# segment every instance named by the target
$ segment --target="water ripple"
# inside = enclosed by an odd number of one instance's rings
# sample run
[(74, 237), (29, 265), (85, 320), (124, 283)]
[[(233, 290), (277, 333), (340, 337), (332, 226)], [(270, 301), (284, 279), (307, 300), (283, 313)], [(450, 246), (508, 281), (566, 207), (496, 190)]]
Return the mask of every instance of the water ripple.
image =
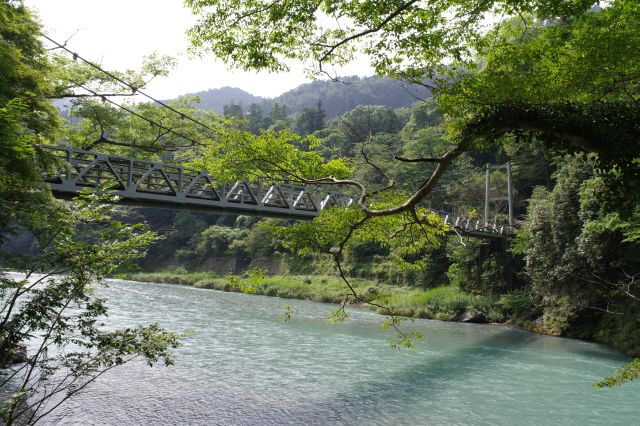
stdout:
[[(156, 321), (169, 329), (195, 332), (176, 353), (176, 366), (149, 368), (140, 361), (115, 370), (68, 403), (43, 423), (51, 425), (418, 425), (616, 425), (636, 424), (640, 412), (637, 402), (640, 382), (611, 390), (594, 390), (590, 385), (627, 359), (598, 344), (542, 336), (503, 327), (423, 321), (411, 325), (428, 337), (416, 353), (391, 350), (386, 343), (389, 334), (380, 330), (381, 316), (355, 309), (349, 322), (332, 326), (325, 321), (333, 305), (221, 292), (160, 284), (138, 283), (113, 280), (110, 287), (99, 292), (110, 304), (109, 327), (120, 327)], [(286, 305), (295, 307), (293, 319), (284, 323), (280, 318)]]

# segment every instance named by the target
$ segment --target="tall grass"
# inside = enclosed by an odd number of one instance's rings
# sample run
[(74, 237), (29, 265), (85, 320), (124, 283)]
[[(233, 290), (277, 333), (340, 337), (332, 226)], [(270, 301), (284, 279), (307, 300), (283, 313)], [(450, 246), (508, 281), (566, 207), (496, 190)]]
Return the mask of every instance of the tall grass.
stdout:
[(491, 317), (496, 316), (495, 308), (496, 302), (487, 297), (467, 293), (454, 286), (443, 286), (422, 291), (418, 290), (396, 291), (383, 301), (393, 312), (404, 316), (450, 320), (461, 319), (467, 312), (480, 311)]
[[(135, 281), (177, 284), (226, 291), (241, 292), (296, 299), (305, 299), (323, 302), (341, 303), (349, 291), (340, 277), (312, 275), (300, 275), (270, 276), (258, 279), (242, 279), (226, 277), (219, 277), (216, 273), (204, 272), (183, 274), (172, 272), (158, 272), (154, 273), (138, 273), (129, 275), (125, 278)], [(358, 289), (371, 287), (374, 283), (365, 280), (357, 279), (349, 282)]]
[(194, 286), (199, 281), (207, 279), (213, 279), (219, 277), (219, 275), (213, 272), (197, 272), (189, 273), (167, 272), (156, 272), (154, 273), (137, 273), (126, 275), (125, 278), (133, 281), (150, 282), (184, 285)]
[[(467, 312), (480, 311), (486, 314), (490, 320), (498, 320), (501, 315), (500, 306), (496, 301), (487, 297), (467, 293), (453, 286), (444, 286), (425, 290), (380, 284), (364, 279), (354, 279), (349, 281), (361, 297), (389, 308), (388, 310), (371, 307), (381, 313), (412, 317), (430, 318), (445, 320), (456, 320), (462, 318)], [(302, 275), (270, 276), (256, 279), (233, 277), (219, 277), (215, 273), (205, 272), (184, 274), (167, 272), (158, 273), (140, 273), (131, 275), (126, 278), (136, 281), (170, 283), (226, 291), (272, 296), (293, 299), (305, 299), (321, 302), (342, 303), (350, 292), (342, 280), (336, 276)]]
[[(305, 299), (323, 302), (340, 303), (344, 300), (348, 290), (340, 278), (314, 275), (310, 276), (289, 276), (271, 276), (260, 279), (246, 279), (239, 282), (225, 278), (206, 279), (198, 282), (194, 286), (201, 288), (208, 288), (225, 291), (234, 291), (295, 299)], [(372, 285), (364, 280), (353, 280), (352, 285), (358, 289)]]

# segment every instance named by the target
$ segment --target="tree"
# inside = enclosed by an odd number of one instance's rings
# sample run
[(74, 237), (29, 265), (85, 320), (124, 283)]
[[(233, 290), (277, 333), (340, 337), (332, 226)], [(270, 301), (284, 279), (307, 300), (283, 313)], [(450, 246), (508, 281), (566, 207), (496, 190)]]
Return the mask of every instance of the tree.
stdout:
[[(639, 290), (636, 279), (640, 274), (640, 247), (632, 236), (632, 229), (637, 228), (632, 219), (624, 219), (616, 208), (607, 205), (606, 186), (603, 177), (594, 172), (594, 159), (584, 156), (577, 156), (565, 161), (554, 176), (556, 184), (551, 192), (540, 186), (534, 190), (525, 224), (519, 232), (519, 240), (525, 244), (515, 248), (525, 254), (527, 275), (531, 284), (531, 294), (543, 314), (539, 324), (540, 330), (552, 334), (565, 334), (590, 338), (615, 346), (637, 357), (640, 338), (637, 322), (640, 317)], [(638, 378), (637, 360), (615, 376), (599, 382), (595, 386), (610, 386)], [(637, 206), (639, 201), (636, 193), (631, 201)]]
[[(403, 78), (424, 85), (424, 77), (432, 77), (431, 85), (452, 122), (452, 134), (466, 150), (471, 144), (470, 139), (482, 138), (490, 142), (507, 133), (534, 135), (562, 150), (598, 151), (605, 168), (620, 167), (637, 176), (638, 137), (637, 74), (636, 52), (640, 43), (638, 28), (640, 12), (636, 1), (618, 0), (598, 13), (586, 13), (592, 4), (591, 0), (456, 2), (396, 1), (373, 7), (370, 2), (281, 2), (225, 0), (191, 0), (186, 3), (204, 19), (190, 30), (194, 49), (210, 51), (232, 65), (249, 69), (285, 70), (287, 58), (312, 61), (320, 72), (326, 64), (342, 64), (352, 59), (357, 51), (367, 53), (377, 74)], [(493, 16), (503, 17), (488, 34), (482, 27), (482, 21)], [(615, 150), (607, 142), (613, 131), (616, 136)], [(319, 19), (326, 14), (333, 19)]]
[(237, 104), (233, 103), (232, 104), (226, 105), (223, 108), (223, 113), (225, 117), (229, 118), (233, 118), (241, 120), (244, 118), (244, 112), (243, 108), (241, 104)]
[(289, 112), (286, 105), (281, 105), (276, 101), (273, 105), (269, 114), (269, 117), (273, 123), (280, 120), (285, 121), (288, 119)]
[(235, 241), (240, 240), (248, 235), (248, 230), (244, 229), (239, 229), (224, 227), (216, 225), (212, 225), (204, 230), (200, 235), (195, 244), (195, 253), (202, 259), (213, 256), (223, 256), (231, 244)]
[(639, 26), (640, 8), (636, 2), (620, 0), (596, 13), (587, 13), (568, 19), (550, 19), (543, 25), (532, 17), (507, 21), (490, 32), (477, 48), (483, 60), (476, 73), (468, 74), (458, 73), (439, 99), (444, 111), (451, 117), (451, 126), (459, 126), (461, 133), (475, 133), (490, 143), (505, 134), (510, 133), (521, 139), (535, 138), (557, 153), (596, 152), (600, 170), (618, 169), (622, 174), (612, 186), (623, 184), (628, 191), (637, 183), (640, 172), (637, 159), (640, 155), (640, 136), (638, 100), (639, 90), (638, 77), (640, 69), (634, 53), (640, 46)]
[[(143, 255), (146, 246), (157, 237), (142, 225), (128, 225), (110, 219), (104, 198), (95, 194), (67, 204), (53, 200), (47, 185), (42, 182), (41, 176), (57, 167), (57, 163), (39, 148), (39, 144), (55, 142), (64, 132), (53, 106), (48, 99), (58, 93), (53, 76), (59, 71), (38, 40), (40, 29), (30, 12), (18, 1), (2, 1), (0, 5), (0, 157), (0, 244), (17, 231), (32, 233), (34, 242), (33, 250), (25, 257), (0, 250), (0, 263), (6, 268), (23, 272), (23, 277), (0, 271), (0, 387), (5, 395), (11, 395), (0, 407), (0, 416), (5, 424), (20, 422), (33, 424), (107, 371), (136, 357), (143, 357), (150, 365), (161, 360), (168, 364), (172, 362), (171, 349), (178, 345), (178, 336), (153, 324), (149, 326), (106, 332), (101, 327), (106, 311), (105, 302), (92, 296), (92, 289), (104, 284), (103, 279), (122, 265)], [(26, 340), (35, 340), (37, 349), (21, 356), (18, 365), (6, 370)]]
[(374, 135), (378, 133), (393, 133), (398, 131), (403, 125), (393, 109), (380, 106), (368, 105), (361, 105), (340, 116), (337, 123), (337, 128), (345, 134), (350, 134), (354, 136), (359, 135), (359, 140), (370, 134)]
[(273, 219), (266, 219), (257, 223), (251, 228), (244, 241), (245, 251), (254, 259), (260, 260), (272, 257), (278, 246), (273, 230), (273, 228), (277, 221)]
[(284, 130), (290, 128), (289, 119), (289, 110), (286, 105), (280, 105), (277, 101), (273, 105), (268, 117), (269, 123), (270, 121), (269, 129), (273, 130), (278, 131)]
[(292, 2), (273, 2), (265, 0), (187, 0), (186, 5), (202, 18), (189, 32), (195, 49), (210, 52), (228, 63), (246, 69), (262, 69), (280, 71), (288, 69), (286, 59), (312, 60), (321, 73), (326, 65), (345, 63), (361, 52), (368, 55), (375, 70), (380, 75), (416, 77), (420, 79), (426, 74), (434, 76), (446, 70), (445, 60), (454, 60), (474, 64), (474, 46), (482, 40), (484, 20), (496, 16), (516, 16), (533, 13), (537, 16), (553, 16), (572, 17), (583, 13), (594, 3), (590, 0), (562, 0), (546, 1), (524, 0), (509, 1), (497, 0), (481, 2), (462, 0), (452, 2), (441, 0), (427, 2), (416, 0), (377, 2), (330, 1), (320, 2), (303, 0)]
[(304, 135), (308, 135), (320, 130), (324, 127), (324, 120), (325, 114), (320, 99), (315, 108), (305, 108), (298, 117), (296, 121), (296, 129), (299, 134)]
[(46, 157), (38, 148), (38, 143), (45, 143), (55, 137), (59, 129), (59, 121), (54, 107), (41, 95), (52, 89), (46, 78), (49, 70), (46, 59), (46, 53), (35, 36), (39, 30), (28, 9), (19, 4), (13, 5), (3, 1), (0, 5), (0, 67), (0, 157), (0, 227), (4, 228), (10, 223), (31, 211), (31, 201), (37, 203), (49, 198), (46, 189), (39, 179), (41, 170), (45, 168), (48, 162)]
[[(39, 206), (32, 214), (47, 218), (36, 223), (40, 226), (28, 228), (34, 233), (36, 245), (28, 256), (13, 255), (2, 252), (2, 264), (25, 274), (21, 277), (4, 273), (0, 275), (2, 303), (0, 310), (0, 361), (3, 368), (17, 360), (19, 365), (3, 372), (0, 382), (0, 387), (11, 393), (11, 398), (3, 402), (0, 416), (7, 425), (17, 421), (34, 424), (109, 370), (137, 358), (144, 358), (150, 366), (159, 361), (172, 365), (171, 349), (178, 346), (178, 336), (161, 328), (155, 323), (149, 326), (108, 331), (102, 329), (107, 311), (105, 301), (92, 296), (94, 288), (104, 285), (104, 278), (111, 275), (121, 267), (144, 255), (146, 246), (157, 238), (142, 225), (127, 225), (111, 219), (104, 199), (94, 195), (77, 201), (70, 205), (52, 204)], [(26, 340), (35, 341), (35, 349), (16, 360), (15, 354)]]
[(262, 108), (258, 104), (252, 103), (249, 107), (246, 117), (246, 126), (248, 131), (255, 134), (259, 134), (261, 130), (268, 128), (271, 123), (269, 117), (264, 117), (262, 112)]

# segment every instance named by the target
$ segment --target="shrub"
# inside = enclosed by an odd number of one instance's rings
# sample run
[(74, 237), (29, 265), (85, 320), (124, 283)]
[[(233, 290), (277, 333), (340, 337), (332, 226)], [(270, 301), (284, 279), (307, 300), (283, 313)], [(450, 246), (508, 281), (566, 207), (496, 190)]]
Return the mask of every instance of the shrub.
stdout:
[(505, 309), (507, 314), (514, 318), (520, 318), (525, 317), (530, 314), (535, 310), (535, 305), (530, 292), (528, 289), (519, 289), (503, 295), (500, 298), (498, 303)]
[(567, 296), (563, 296), (558, 299), (549, 302), (544, 308), (543, 323), (547, 333), (554, 335), (562, 335), (570, 328), (571, 320), (575, 318), (578, 308), (572, 304), (570, 298)]
[(267, 270), (264, 268), (257, 267), (250, 269), (247, 273), (249, 282), (256, 283), (256, 284), (264, 282), (265, 279), (267, 274)]

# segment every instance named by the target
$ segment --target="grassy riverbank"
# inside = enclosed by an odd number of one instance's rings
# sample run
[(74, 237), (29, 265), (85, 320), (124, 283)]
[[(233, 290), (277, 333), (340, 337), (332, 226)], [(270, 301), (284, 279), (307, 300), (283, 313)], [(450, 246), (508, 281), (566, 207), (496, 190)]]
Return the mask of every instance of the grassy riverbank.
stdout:
[[(386, 306), (391, 310), (380, 313), (392, 313), (396, 315), (445, 320), (459, 320), (482, 311), (487, 321), (499, 322), (504, 320), (504, 316), (496, 300), (482, 296), (466, 293), (452, 286), (445, 286), (424, 290), (406, 287), (386, 285), (363, 279), (354, 279), (349, 281), (360, 296), (374, 303)], [(134, 281), (167, 283), (219, 290), (280, 297), (285, 298), (311, 300), (321, 302), (342, 303), (349, 291), (340, 277), (312, 275), (300, 276), (295, 275), (241, 278), (236, 276), (220, 277), (212, 273), (183, 273), (159, 272), (129, 274), (126, 278)]]
[[(499, 297), (490, 297), (468, 293), (449, 285), (432, 288), (426, 290), (402, 286), (382, 284), (367, 279), (351, 279), (350, 283), (361, 297), (379, 305), (386, 306), (389, 310), (383, 310), (370, 305), (368, 307), (382, 314), (391, 314), (401, 316), (452, 321), (468, 320), (474, 322), (502, 323), (521, 327), (540, 334), (558, 335), (551, 329), (541, 327), (539, 321), (531, 322), (531, 311), (530, 302), (524, 293), (516, 291)], [(342, 303), (349, 290), (339, 277), (315, 275), (233, 276), (221, 277), (213, 272), (180, 273), (176, 272), (132, 273), (123, 278), (135, 281), (175, 284), (226, 291), (332, 303)], [(630, 333), (624, 333), (621, 338), (610, 330), (620, 330), (623, 323), (617, 316), (610, 320), (621, 322), (613, 324), (602, 323), (597, 325), (595, 335), (580, 335), (568, 336), (607, 344), (631, 356), (638, 356), (640, 332), (635, 331), (635, 339), (626, 338)]]

